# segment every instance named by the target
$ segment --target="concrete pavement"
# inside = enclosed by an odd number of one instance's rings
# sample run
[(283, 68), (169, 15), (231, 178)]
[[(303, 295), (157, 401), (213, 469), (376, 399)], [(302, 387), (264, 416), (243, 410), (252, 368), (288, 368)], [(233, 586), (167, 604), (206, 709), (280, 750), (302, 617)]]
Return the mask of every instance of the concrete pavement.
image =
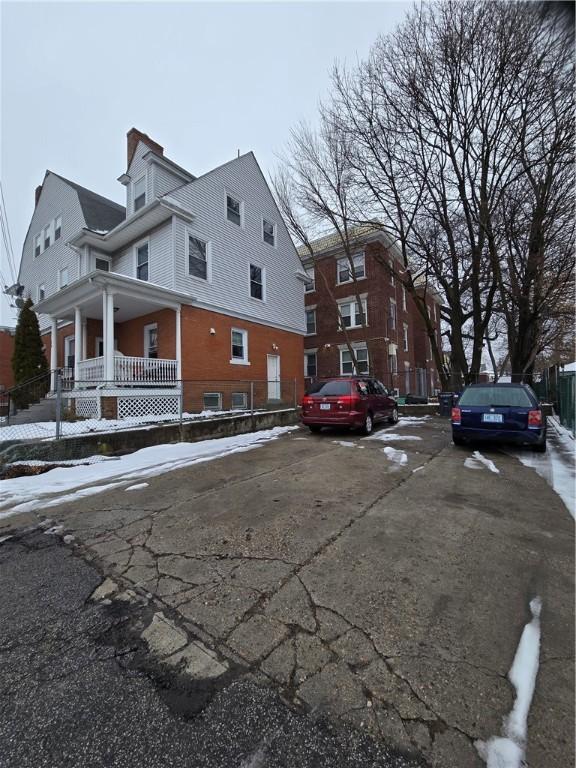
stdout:
[(76, 551), (117, 581), (116, 594), (131, 586), (152, 597), (163, 618), (180, 624), (240, 678), (245, 674), (273, 685), (287, 701), (370, 733), (376, 740), (424, 757), (437, 768), (471, 768), (482, 765), (473, 741), (501, 734), (502, 719), (512, 708), (513, 691), (506, 678), (534, 595), (543, 598), (541, 666), (529, 722), (528, 761), (531, 766), (562, 768), (573, 763), (574, 525), (562, 502), (542, 478), (511, 455), (483, 449), (499, 471), (464, 465), (472, 451), (451, 446), (447, 423), (432, 419), (377, 431), (375, 440), (335, 433), (312, 436), (302, 430), (258, 450), (154, 478), (142, 492), (117, 490), (49, 511), (76, 539)]

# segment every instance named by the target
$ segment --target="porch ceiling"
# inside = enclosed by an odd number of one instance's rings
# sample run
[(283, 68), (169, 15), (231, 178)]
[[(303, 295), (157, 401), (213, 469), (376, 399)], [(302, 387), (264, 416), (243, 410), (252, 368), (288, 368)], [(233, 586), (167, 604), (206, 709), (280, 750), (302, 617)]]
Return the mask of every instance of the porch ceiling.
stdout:
[(114, 322), (123, 322), (165, 308), (176, 309), (182, 304), (193, 304), (193, 298), (189, 295), (184, 294), (153, 284), (122, 275), (94, 271), (55, 294), (45, 299), (33, 307), (38, 314), (46, 314), (61, 320), (74, 318), (75, 308), (79, 307), (84, 318), (102, 319), (103, 311), (102, 295), (105, 290), (114, 295)]

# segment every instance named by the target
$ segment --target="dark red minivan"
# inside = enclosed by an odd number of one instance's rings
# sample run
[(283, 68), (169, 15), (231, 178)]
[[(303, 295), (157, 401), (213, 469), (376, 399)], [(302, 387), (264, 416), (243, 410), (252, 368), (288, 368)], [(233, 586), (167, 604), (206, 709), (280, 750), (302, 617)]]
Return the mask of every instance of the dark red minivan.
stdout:
[(348, 376), (317, 381), (310, 385), (303, 399), (301, 417), (302, 421), (311, 431), (316, 432), (325, 426), (339, 427), (338, 426), (362, 429), (365, 434), (371, 434), (375, 422), (386, 421), (393, 424), (398, 422), (398, 410), (396, 401), (388, 392), (381, 382), (371, 377), (355, 376)]

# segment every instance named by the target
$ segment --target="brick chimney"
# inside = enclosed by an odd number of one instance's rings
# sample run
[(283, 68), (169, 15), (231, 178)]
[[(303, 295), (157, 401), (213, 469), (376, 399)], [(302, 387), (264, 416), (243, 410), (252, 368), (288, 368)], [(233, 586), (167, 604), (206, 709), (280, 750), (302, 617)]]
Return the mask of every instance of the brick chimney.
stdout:
[(40, 185), (36, 187), (35, 194), (35, 208), (38, 204), (39, 199), (42, 191), (42, 185)]
[(127, 134), (127, 167), (129, 167), (137, 147), (140, 141), (147, 145), (151, 150), (160, 155), (163, 155), (164, 148), (145, 134), (135, 128), (131, 128)]

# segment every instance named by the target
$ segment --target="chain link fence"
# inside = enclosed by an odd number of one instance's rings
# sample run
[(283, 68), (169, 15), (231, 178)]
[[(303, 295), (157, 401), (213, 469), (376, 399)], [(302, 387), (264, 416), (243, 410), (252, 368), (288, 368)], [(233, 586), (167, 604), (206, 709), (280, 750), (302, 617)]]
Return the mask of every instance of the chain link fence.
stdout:
[(166, 385), (121, 384), (99, 381), (74, 381), (69, 369), (59, 369), (0, 394), (0, 448), (16, 441), (45, 441), (81, 435), (139, 428), (166, 423), (181, 423), (203, 419), (214, 419), (297, 408), (299, 392), (297, 380), (206, 380), (182, 381)]

